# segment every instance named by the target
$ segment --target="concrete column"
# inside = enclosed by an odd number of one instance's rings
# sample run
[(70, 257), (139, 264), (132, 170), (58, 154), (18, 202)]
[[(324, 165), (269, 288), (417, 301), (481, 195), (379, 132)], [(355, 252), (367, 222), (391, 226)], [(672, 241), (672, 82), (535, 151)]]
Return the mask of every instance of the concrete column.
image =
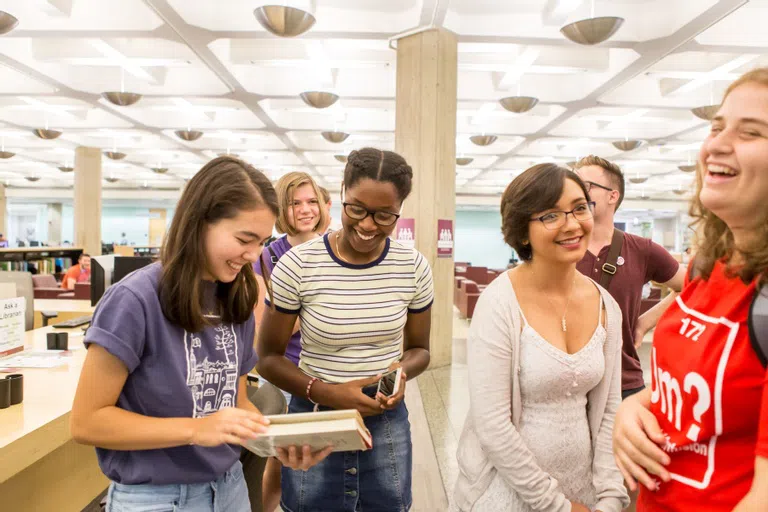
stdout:
[(74, 246), (83, 248), (84, 252), (94, 255), (101, 255), (102, 176), (102, 156), (100, 148), (82, 147), (77, 147), (75, 151), (74, 217)]
[(7, 240), (9, 236), (7, 221), (8, 221), (7, 208), (6, 188), (5, 184), (0, 183), (0, 233), (4, 235)]
[(62, 239), (61, 233), (62, 233), (62, 203), (54, 203), (48, 205), (48, 244), (52, 246), (60, 246)]
[(395, 150), (407, 160), (414, 170), (414, 185), (412, 194), (404, 205), (403, 217), (416, 219), (416, 247), (428, 260), (433, 270), (435, 289), (435, 301), (432, 309), (431, 368), (449, 365), (452, 359), (453, 329), (453, 258), (437, 258), (438, 219), (453, 220), (455, 229), (455, 155), (457, 96), (457, 36), (443, 28), (424, 32), (397, 40), (397, 76)]

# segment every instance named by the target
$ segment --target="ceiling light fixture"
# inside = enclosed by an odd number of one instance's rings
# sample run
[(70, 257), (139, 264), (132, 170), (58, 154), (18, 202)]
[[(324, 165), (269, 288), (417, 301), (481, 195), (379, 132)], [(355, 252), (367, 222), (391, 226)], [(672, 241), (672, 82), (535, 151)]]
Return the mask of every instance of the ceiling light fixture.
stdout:
[(534, 108), (539, 101), (539, 99), (531, 96), (511, 96), (500, 99), (499, 102), (507, 111), (515, 113), (524, 113), (529, 111)]
[(120, 160), (124, 159), (127, 155), (124, 153), (116, 151), (107, 151), (103, 153), (112, 160)]
[(470, 141), (476, 145), (481, 146), (488, 146), (494, 143), (498, 138), (496, 135), (474, 135), (470, 137)]
[(474, 158), (470, 157), (457, 157), (456, 160), (456, 164), (460, 166), (465, 166), (473, 162)]
[(138, 102), (142, 98), (142, 94), (127, 92), (116, 92), (105, 92), (101, 93), (102, 97), (111, 103), (118, 106), (130, 106)]
[(151, 169), (154, 173), (159, 174), (163, 174), (167, 173), (169, 169), (166, 167), (151, 167)]
[(686, 192), (686, 190), (677, 188), (679, 189), (672, 190), (677, 195), (684, 195)]
[(347, 163), (348, 159), (348, 156), (343, 154), (337, 154), (333, 156), (336, 160), (342, 163)]
[(633, 178), (629, 178), (629, 181), (634, 184), (640, 184), (644, 183), (648, 181), (648, 177), (642, 177), (638, 176)]
[(715, 116), (721, 105), (708, 105), (706, 106), (702, 106), (691, 109), (691, 112), (697, 117), (703, 120), (707, 121), (712, 120)]
[(302, 34), (309, 30), (315, 23), (316, 19), (311, 13), (297, 8), (287, 6), (275, 5), (265, 5), (254, 9), (254, 15), (261, 26), (269, 32), (280, 37), (294, 37)]
[(194, 130), (177, 130), (174, 132), (176, 136), (185, 141), (195, 141), (199, 139), (199, 138), (203, 136), (203, 132)]
[(0, 11), (0, 35), (3, 35), (13, 30), (18, 24), (18, 19), (12, 15), (4, 11)]
[(335, 131), (322, 131), (321, 134), (323, 138), (329, 142), (334, 143), (340, 143), (345, 141), (349, 136), (349, 134), (345, 132)]
[(309, 106), (318, 109), (324, 109), (329, 107), (336, 103), (340, 96), (329, 92), (317, 91), (307, 91), (300, 94), (301, 99)]
[(572, 169), (577, 165), (578, 161), (577, 160), (567, 161), (566, 164), (567, 166)]
[(113, 177), (108, 177), (104, 179), (109, 183), (115, 183), (119, 181), (119, 178)]
[(0, 159), (9, 159), (16, 155), (14, 154), (16, 153), (12, 152), (3, 150), (1, 151), (0, 152)]
[(48, 140), (52, 140), (58, 138), (63, 132), (51, 129), (43, 128), (33, 129), (34, 134), (41, 139)]
[(32, 182), (36, 182), (40, 180), (40, 177), (38, 176), (27, 176), (24, 178), (28, 181)]
[(687, 165), (680, 165), (679, 164), (678, 169), (684, 172), (688, 173), (692, 172), (696, 170), (696, 164), (689, 164)]
[(569, 24), (562, 27), (560, 31), (566, 38), (575, 43), (583, 45), (595, 45), (604, 42), (617, 32), (624, 22), (624, 18), (610, 16), (594, 17), (595, 5), (595, 1), (592, 0), (591, 5), (590, 17)]
[(642, 140), (622, 140), (618, 141), (613, 141), (612, 144), (613, 146), (622, 151), (630, 151), (635, 149), (641, 146), (643, 142)]
[(74, 167), (68, 166), (59, 166), (58, 168), (61, 172), (65, 173), (69, 173), (74, 171)]

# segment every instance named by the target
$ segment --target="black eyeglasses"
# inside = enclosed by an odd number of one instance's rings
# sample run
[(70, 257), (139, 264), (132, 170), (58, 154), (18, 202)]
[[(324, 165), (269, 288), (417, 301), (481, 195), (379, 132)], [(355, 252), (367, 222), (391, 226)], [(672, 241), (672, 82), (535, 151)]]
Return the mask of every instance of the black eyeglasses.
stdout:
[(592, 187), (597, 187), (608, 191), (612, 191), (615, 189), (610, 188), (594, 182), (590, 181), (584, 181), (585, 184), (587, 192), (591, 191)]
[(553, 230), (561, 228), (567, 221), (567, 217), (570, 213), (577, 221), (585, 221), (592, 218), (595, 202), (587, 202), (579, 205), (570, 211), (557, 211), (548, 213), (539, 217), (531, 219), (531, 221), (540, 221), (546, 229)]
[(370, 215), (376, 224), (383, 227), (391, 226), (396, 223), (400, 216), (400, 214), (398, 214), (382, 210), (370, 210), (359, 205), (344, 202), (342, 203), (346, 215), (355, 220), (363, 220)]

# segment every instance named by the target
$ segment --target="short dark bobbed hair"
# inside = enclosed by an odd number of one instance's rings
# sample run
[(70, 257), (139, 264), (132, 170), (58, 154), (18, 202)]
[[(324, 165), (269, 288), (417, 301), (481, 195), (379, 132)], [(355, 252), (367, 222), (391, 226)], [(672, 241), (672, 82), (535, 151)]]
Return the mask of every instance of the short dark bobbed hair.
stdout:
[(515, 178), (507, 187), (502, 196), (501, 205), (502, 231), (505, 242), (514, 249), (522, 261), (530, 261), (532, 257), (532, 249), (530, 243), (523, 243), (529, 241), (529, 229), (531, 217), (535, 214), (554, 207), (561, 197), (566, 179), (576, 182), (584, 193), (587, 201), (591, 200), (585, 185), (576, 173), (553, 163), (543, 163), (531, 167)]

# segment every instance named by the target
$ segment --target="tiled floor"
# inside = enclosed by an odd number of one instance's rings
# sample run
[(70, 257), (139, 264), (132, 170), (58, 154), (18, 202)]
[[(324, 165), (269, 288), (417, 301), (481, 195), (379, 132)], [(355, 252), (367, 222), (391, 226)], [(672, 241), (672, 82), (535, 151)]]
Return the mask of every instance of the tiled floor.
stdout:
[[(446, 501), (436, 500), (435, 496), (450, 497), (458, 474), (456, 455), (458, 441), (469, 406), (468, 379), (466, 361), (466, 340), (469, 322), (458, 317), (458, 312), (454, 310), (454, 321), (453, 365), (446, 367), (427, 371), (416, 379), (417, 383), (410, 385), (407, 397), (414, 434), (414, 511), (443, 511), (447, 509)], [(649, 367), (650, 343), (644, 343), (639, 351), (641, 361), (647, 377)], [(439, 485), (435, 474), (418, 474), (424, 471), (431, 473), (433, 469), (436, 461), (440, 480), (445, 490), (442, 494), (433, 488)], [(416, 387), (420, 393), (420, 397), (412, 396)], [(428, 432), (423, 431), (423, 421), (427, 422)], [(424, 447), (430, 442), (432, 446), (431, 452)]]

